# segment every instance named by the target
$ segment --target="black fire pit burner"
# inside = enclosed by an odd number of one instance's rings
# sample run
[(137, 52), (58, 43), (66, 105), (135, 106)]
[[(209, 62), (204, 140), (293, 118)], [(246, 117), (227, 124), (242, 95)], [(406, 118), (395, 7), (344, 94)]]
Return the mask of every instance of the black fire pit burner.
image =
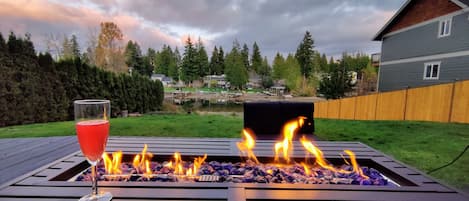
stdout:
[[(469, 200), (464, 194), (452, 188), (442, 184), (429, 176), (390, 157), (364, 144), (357, 142), (338, 142), (316, 141), (317, 147), (321, 149), (326, 159), (337, 168), (345, 164), (341, 154), (346, 149), (354, 152), (358, 163), (363, 169), (365, 173), (374, 169), (382, 176), (381, 181), (388, 180), (387, 185), (370, 185), (330, 184), (286, 183), (240, 183), (220, 181), (219, 175), (211, 174), (198, 180), (171, 182), (131, 182), (111, 180), (98, 182), (100, 187), (103, 191), (111, 192), (115, 201), (131, 200), (135, 201), (152, 200), (168, 200), (191, 201), (199, 200), (236, 201), (295, 200), (335, 200), (348, 201), (352, 200), (373, 201), (395, 200), (418, 201), (464, 201)], [(0, 200), (16, 201), (21, 200), (43, 201), (48, 200), (63, 200), (68, 201), (77, 200), (82, 196), (89, 193), (91, 182), (74, 180), (90, 166), (79, 150), (76, 153), (67, 156), (18, 178), (11, 182), (0, 187)], [(193, 161), (194, 157), (202, 156), (207, 153), (206, 165), (213, 161), (221, 162), (212, 166), (214, 173), (226, 170), (223, 166), (230, 166), (235, 167), (238, 162), (246, 162), (240, 158), (238, 148), (236, 144), (241, 139), (185, 138), (116, 137), (110, 137), (106, 149), (108, 153), (120, 150), (124, 153), (123, 161), (132, 161), (132, 156), (141, 152), (143, 144), (148, 144), (148, 152), (154, 153), (153, 160), (155, 169), (154, 173), (158, 173), (158, 163), (173, 160), (172, 154), (177, 151), (181, 154), (183, 161)], [(269, 140), (257, 140), (254, 152), (261, 163), (273, 162), (272, 147), (275, 141)], [(293, 161), (304, 162), (305, 154), (300, 143), (294, 143)], [(293, 172), (300, 173), (305, 170), (299, 165), (293, 165)], [(257, 171), (257, 176), (262, 175), (262, 171)], [(248, 171), (245, 164), (244, 176)], [(229, 169), (229, 175), (235, 176)], [(315, 161), (307, 161), (311, 165)]]
[[(318, 166), (308, 165), (304, 163), (284, 164), (262, 163), (257, 164), (250, 160), (243, 162), (239, 162), (239, 158), (233, 157), (224, 157), (225, 160), (229, 158), (231, 162), (220, 162), (209, 159), (199, 167), (196, 175), (175, 174), (175, 168), (170, 166), (172, 162), (165, 161), (163, 162), (153, 161), (150, 163), (151, 173), (146, 174), (137, 169), (129, 162), (122, 163), (119, 168), (122, 172), (118, 174), (107, 174), (102, 161), (98, 164), (98, 177), (100, 181), (139, 182), (216, 182), (245, 183), (306, 184), (337, 184), (360, 185), (395, 186), (401, 186), (380, 173), (375, 167), (382, 168), (369, 162), (373, 166), (369, 167), (361, 167), (364, 175), (353, 172), (353, 166), (345, 164), (336, 165), (336, 169), (348, 171), (346, 172), (335, 172)], [(91, 170), (88, 168), (73, 177), (67, 181), (91, 181)], [(193, 167), (193, 161), (184, 161), (181, 165), (186, 172)], [(133, 158), (133, 155), (123, 155), (125, 159)], [(156, 156), (154, 158), (169, 158), (172, 156)], [(64, 177), (72, 173), (64, 172)], [(292, 161), (300, 161), (305, 159), (295, 159)], [(269, 158), (262, 158), (263, 162)], [(340, 161), (338, 158), (331, 161)], [(196, 157), (184, 157), (188, 159)], [(404, 185), (410, 182), (403, 182)]]

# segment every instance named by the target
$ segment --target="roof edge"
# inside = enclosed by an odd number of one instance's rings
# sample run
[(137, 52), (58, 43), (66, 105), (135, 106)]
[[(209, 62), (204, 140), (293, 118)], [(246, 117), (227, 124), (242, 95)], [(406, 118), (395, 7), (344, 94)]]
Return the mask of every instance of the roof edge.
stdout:
[[(372, 41), (381, 41), (382, 37), (382, 34), (390, 24), (394, 21), (396, 17), (400, 15), (400, 14), (409, 4), (412, 0), (407, 0), (400, 8), (384, 26), (373, 36)], [(449, 0), (452, 2), (463, 9), (468, 8), (469, 6), (459, 0)]]
[(393, 16), (387, 22), (375, 35), (374, 37), (373, 35), (372, 41), (380, 41), (381, 39), (380, 35), (381, 36), (383, 32), (394, 20), (407, 6), (412, 0), (407, 0)]
[(464, 9), (465, 8), (469, 7), (468, 6), (467, 3), (462, 2), (459, 0), (452, 0), (450, 1)]

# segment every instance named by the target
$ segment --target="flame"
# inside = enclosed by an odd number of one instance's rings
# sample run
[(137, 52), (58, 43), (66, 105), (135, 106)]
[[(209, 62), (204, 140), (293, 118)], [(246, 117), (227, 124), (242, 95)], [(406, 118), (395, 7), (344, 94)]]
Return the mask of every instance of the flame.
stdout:
[[(326, 161), (323, 154), (321, 150), (311, 143), (307, 138), (303, 136), (300, 140), (305, 149), (314, 155), (316, 160), (314, 161), (321, 167), (330, 170), (334, 172), (349, 174), (353, 173), (354, 172), (360, 176), (365, 179), (366, 179), (370, 178), (364, 174), (362, 170), (359, 166), (356, 160), (355, 154), (352, 151), (348, 150), (344, 150), (344, 152), (350, 156), (350, 163), (352, 164), (353, 170), (354, 171), (349, 171), (341, 169), (338, 169), (334, 167)], [(350, 164), (345, 160), (344, 158), (345, 163)]]
[(188, 169), (187, 173), (186, 171), (186, 176), (191, 177), (195, 175), (192, 173), (192, 169)]
[(107, 174), (121, 174), (122, 172), (120, 168), (121, 167), (122, 155), (122, 151), (119, 151), (112, 153), (112, 159), (110, 158), (106, 152), (104, 152), (102, 156), (104, 160), (105, 169)]
[(186, 172), (186, 176), (193, 177), (191, 176), (196, 176), (198, 172), (198, 170), (202, 164), (203, 164), (207, 157), (207, 153), (206, 155), (205, 153), (203, 157), (200, 157), (194, 158), (194, 162), (193, 167), (188, 169)]
[(302, 162), (301, 165), (303, 166), (305, 173), (305, 175), (310, 176), (311, 175), (311, 171), (309, 166), (305, 163)]
[(254, 149), (255, 145), (255, 141), (253, 137), (252, 131), (248, 129), (243, 129), (243, 131), (244, 141), (240, 142), (237, 143), (237, 146), (240, 151), (245, 155), (247, 154), (248, 159), (250, 159), (254, 161), (254, 162), (258, 164), (259, 162), (252, 150)]
[(279, 142), (276, 143), (274, 148), (275, 152), (275, 156), (274, 160), (278, 163), (280, 151), (282, 151), (283, 158), (285, 159), (288, 164), (290, 161), (290, 155), (292, 155), (293, 151), (293, 142), (292, 142), (294, 135), (298, 128), (300, 128), (304, 123), (304, 119), (306, 119), (306, 117), (301, 116), (287, 122), (284, 126), (282, 131), (284, 136), (284, 137), (283, 141)]
[(305, 149), (314, 155), (316, 163), (323, 168), (336, 172), (338, 171), (338, 170), (328, 163), (325, 159), (322, 151), (314, 145), (304, 136), (300, 139), (300, 141)]
[(206, 155), (205, 153), (203, 157), (198, 157), (194, 159), (193, 174), (196, 175), (197, 175), (198, 171), (198, 170), (202, 164), (203, 164), (207, 157), (207, 153)]
[(133, 163), (132, 163), (137, 172), (143, 173), (146, 175), (151, 175), (152, 173), (152, 171), (150, 167), (150, 163), (151, 159), (153, 156), (153, 154), (149, 152), (147, 152), (147, 148), (148, 148), (147, 144), (144, 144), (144, 147), (141, 153), (136, 155), (133, 160)]
[(181, 156), (179, 152), (175, 152), (174, 155), (174, 160), (175, 158), (174, 165), (174, 174), (177, 175), (184, 174), (183, 163)]
[(356, 160), (355, 154), (352, 151), (348, 150), (344, 150), (344, 152), (350, 156), (350, 161), (352, 165), (353, 169), (354, 172), (359, 175), (363, 178), (365, 179), (369, 179), (369, 177), (364, 174), (363, 171), (358, 164)]

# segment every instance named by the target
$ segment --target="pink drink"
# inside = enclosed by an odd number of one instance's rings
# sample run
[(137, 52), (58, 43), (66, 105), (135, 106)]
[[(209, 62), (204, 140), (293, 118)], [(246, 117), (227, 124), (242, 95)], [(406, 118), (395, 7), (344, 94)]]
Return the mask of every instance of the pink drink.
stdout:
[(79, 143), (83, 154), (87, 157), (88, 160), (94, 162), (98, 161), (101, 157), (106, 145), (107, 140), (110, 126), (109, 121), (105, 120), (90, 120), (88, 121), (83, 121), (76, 123), (76, 130), (78, 138)]

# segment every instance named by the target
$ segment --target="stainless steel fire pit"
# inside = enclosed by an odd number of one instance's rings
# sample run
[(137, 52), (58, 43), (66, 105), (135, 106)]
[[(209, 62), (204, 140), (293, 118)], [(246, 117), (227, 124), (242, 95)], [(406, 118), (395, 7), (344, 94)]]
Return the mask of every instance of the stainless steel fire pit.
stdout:
[[(360, 165), (375, 168), (396, 185), (372, 186), (329, 184), (280, 184), (200, 182), (129, 182), (109, 181), (101, 182), (100, 186), (114, 195), (114, 200), (237, 200), (367, 200), (467, 200), (468, 198), (455, 190), (440, 183), (418, 171), (399, 162), (359, 142), (330, 142), (320, 141), (316, 143), (323, 151), (326, 158), (333, 163), (339, 163), (343, 149), (348, 149), (354, 152)], [(0, 200), (76, 200), (88, 192), (90, 183), (86, 182), (68, 181), (88, 167), (87, 163), (79, 151), (75, 153), (25, 175), (0, 189)], [(120, 150), (129, 156), (140, 152), (143, 144), (148, 144), (148, 150), (156, 156), (169, 157), (176, 151), (180, 152), (182, 156), (201, 156), (206, 153), (211, 157), (207, 160), (239, 160), (239, 153), (236, 143), (240, 139), (186, 138), (143, 138), (111, 137), (109, 141), (106, 151), (110, 152)], [(267, 140), (258, 140), (254, 152), (262, 160), (268, 160), (272, 158), (272, 146), (275, 141)], [(294, 158), (303, 158), (305, 154), (300, 148), (300, 144), (296, 144)]]

